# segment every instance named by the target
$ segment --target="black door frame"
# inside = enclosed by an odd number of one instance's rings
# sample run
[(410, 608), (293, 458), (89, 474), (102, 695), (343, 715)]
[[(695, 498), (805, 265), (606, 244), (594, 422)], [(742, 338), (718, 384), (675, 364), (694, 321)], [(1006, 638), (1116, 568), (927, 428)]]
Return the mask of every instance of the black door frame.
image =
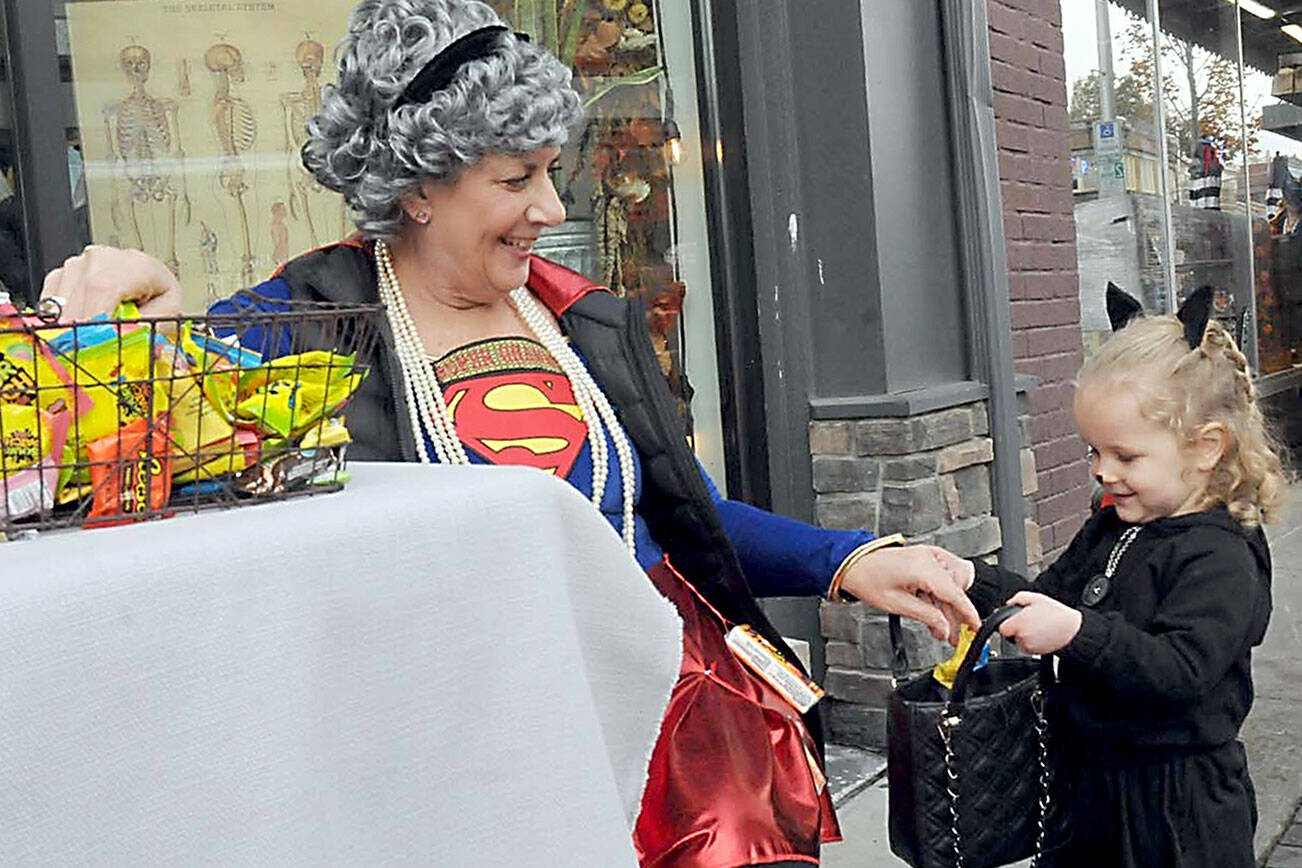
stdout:
[(74, 216), (66, 150), (66, 129), (63, 116), (63, 94), (57, 46), (53, 3), (48, 0), (2, 0), (8, 39), (8, 78), (13, 116), (18, 185), (24, 213), (27, 261), (32, 300), (38, 297), (44, 275), (82, 247)]

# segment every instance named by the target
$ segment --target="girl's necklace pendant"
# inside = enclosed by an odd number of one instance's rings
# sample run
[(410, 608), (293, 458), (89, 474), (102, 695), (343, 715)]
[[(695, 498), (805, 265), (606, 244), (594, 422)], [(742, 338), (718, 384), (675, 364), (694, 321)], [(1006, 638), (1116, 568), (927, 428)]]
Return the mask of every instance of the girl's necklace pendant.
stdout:
[(1126, 529), (1117, 540), (1112, 549), (1107, 560), (1104, 572), (1096, 574), (1087, 581), (1081, 594), (1081, 604), (1087, 607), (1095, 607), (1105, 599), (1111, 590), (1113, 577), (1124, 553), (1142, 529), (1143, 525), (1136, 525)]
[(1089, 607), (1094, 607), (1106, 597), (1110, 589), (1111, 583), (1107, 575), (1100, 573), (1094, 575), (1086, 584), (1081, 596), (1082, 604)]

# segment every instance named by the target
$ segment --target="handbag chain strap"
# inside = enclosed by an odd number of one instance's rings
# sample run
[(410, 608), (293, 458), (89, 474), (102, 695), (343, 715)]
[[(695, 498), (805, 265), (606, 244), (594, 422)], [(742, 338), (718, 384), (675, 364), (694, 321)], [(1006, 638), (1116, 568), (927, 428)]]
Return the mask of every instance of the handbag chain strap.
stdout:
[[(1047, 816), (1050, 803), (1050, 773), (1048, 761), (1047, 722), (1044, 707), (1044, 691), (1042, 686), (1037, 686), (1030, 699), (1036, 718), (1035, 726), (1038, 744), (1039, 790), (1036, 842), (1030, 868), (1037, 868), (1042, 856), (1047, 824)], [(964, 868), (965, 863), (962, 851), (959, 824), (958, 789), (958, 774), (952, 742), (952, 733), (961, 722), (961, 714), (951, 713), (947, 709), (939, 718), (937, 725), (943, 744), (946, 773), (946, 791), (949, 798), (955, 868)]]
[(1037, 687), (1031, 698), (1032, 705), (1036, 715), (1035, 727), (1037, 732), (1040, 793), (1038, 803), (1037, 832), (1036, 842), (1031, 864), (1031, 868), (1037, 868), (1043, 852), (1046, 830), (1048, 809), (1050, 805), (1050, 773), (1048, 761), (1047, 722), (1044, 707), (1045, 696), (1043, 687)]

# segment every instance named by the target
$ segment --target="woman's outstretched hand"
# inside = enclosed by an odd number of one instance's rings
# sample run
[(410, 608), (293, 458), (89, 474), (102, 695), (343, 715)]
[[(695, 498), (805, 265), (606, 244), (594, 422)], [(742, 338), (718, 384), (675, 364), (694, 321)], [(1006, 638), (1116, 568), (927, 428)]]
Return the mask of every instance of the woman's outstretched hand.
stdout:
[(91, 245), (48, 273), (44, 280), (41, 299), (56, 298), (62, 307), (61, 321), (70, 322), (85, 320), (99, 314), (110, 314), (122, 301), (135, 301), (142, 316), (153, 317), (179, 316), (181, 312), (181, 287), (175, 276), (160, 260), (141, 251)]
[(966, 595), (961, 578), (943, 565), (934, 546), (913, 545), (878, 549), (855, 563), (846, 574), (842, 584), (842, 589), (877, 609), (912, 618), (926, 625), (936, 638), (957, 643), (959, 625), (965, 623), (975, 628), (979, 626), (978, 614)]

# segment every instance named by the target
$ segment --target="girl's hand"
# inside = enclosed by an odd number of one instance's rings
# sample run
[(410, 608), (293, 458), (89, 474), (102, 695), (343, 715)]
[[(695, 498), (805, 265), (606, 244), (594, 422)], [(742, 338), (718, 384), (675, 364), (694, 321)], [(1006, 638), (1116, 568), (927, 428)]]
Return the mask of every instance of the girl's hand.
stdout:
[(1014, 640), (1023, 651), (1034, 654), (1047, 654), (1056, 652), (1067, 645), (1079, 631), (1082, 618), (1081, 612), (1040, 593), (1020, 591), (1008, 600), (1009, 604), (1022, 606), (1023, 610), (1009, 618), (1000, 625), (999, 631), (1004, 637)]

